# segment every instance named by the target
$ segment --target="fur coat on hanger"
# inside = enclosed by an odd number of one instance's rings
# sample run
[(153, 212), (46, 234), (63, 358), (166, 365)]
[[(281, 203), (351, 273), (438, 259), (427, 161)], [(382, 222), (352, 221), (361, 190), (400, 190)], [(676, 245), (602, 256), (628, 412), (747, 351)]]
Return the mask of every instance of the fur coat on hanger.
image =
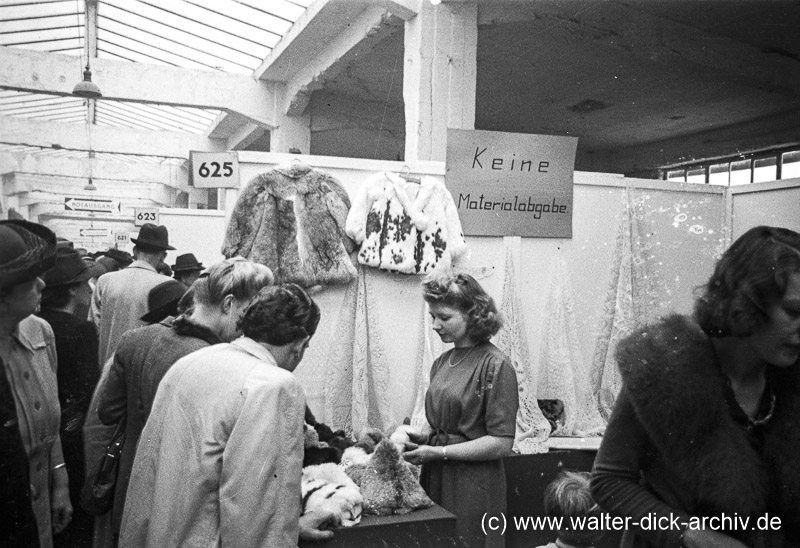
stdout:
[(432, 177), (422, 177), (420, 184), (407, 182), (395, 173), (378, 173), (365, 181), (356, 195), (346, 223), (347, 234), (361, 246), (358, 256), (359, 263), (380, 269), (408, 274), (425, 274), (439, 267), (449, 268), (453, 262), (467, 252), (458, 213), (450, 193), (442, 182)]
[(275, 276), (275, 284), (293, 282), (305, 287), (346, 283), (355, 278), (356, 270), (348, 255), (356, 248), (345, 232), (345, 222), (350, 206), (350, 201), (345, 190), (335, 178), (323, 171), (298, 163), (277, 167), (252, 179), (241, 192), (228, 223), (222, 251), (225, 257), (241, 256), (269, 267)]

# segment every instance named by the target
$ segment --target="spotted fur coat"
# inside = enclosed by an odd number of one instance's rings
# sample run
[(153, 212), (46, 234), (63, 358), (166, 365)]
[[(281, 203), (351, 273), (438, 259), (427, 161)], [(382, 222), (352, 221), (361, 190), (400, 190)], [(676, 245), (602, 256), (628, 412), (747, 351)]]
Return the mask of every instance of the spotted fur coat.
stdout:
[(279, 166), (252, 179), (241, 192), (228, 224), (222, 251), (225, 257), (241, 256), (266, 265), (273, 271), (277, 283), (293, 282), (308, 287), (319, 284), (324, 285), (346, 283), (355, 278), (356, 271), (349, 255), (356, 247), (345, 233), (345, 223), (351, 203), (346, 192), (336, 179), (323, 171), (298, 163), (287, 166)]
[(411, 183), (392, 173), (380, 173), (366, 180), (356, 195), (346, 223), (346, 232), (360, 247), (357, 261), (363, 265), (406, 274), (423, 274), (443, 266), (449, 267), (453, 262), (466, 253), (467, 249), (457, 211), (451, 195), (443, 183), (432, 177), (423, 177), (420, 184)]

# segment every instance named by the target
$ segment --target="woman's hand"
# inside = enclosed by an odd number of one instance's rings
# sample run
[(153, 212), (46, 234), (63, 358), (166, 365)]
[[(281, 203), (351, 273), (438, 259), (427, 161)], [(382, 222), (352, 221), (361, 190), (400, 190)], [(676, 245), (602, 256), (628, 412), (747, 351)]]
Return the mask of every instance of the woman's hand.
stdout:
[(405, 444), (408, 450), (403, 453), (403, 458), (412, 464), (418, 465), (443, 458), (443, 451), (441, 447), (436, 447), (428, 445), (422, 445), (416, 446), (416, 444), (409, 443)]
[(413, 444), (420, 445), (426, 442), (428, 437), (426, 434), (416, 432), (408, 430), (407, 433), (410, 439)]
[(719, 532), (711, 530), (702, 530), (688, 529), (684, 532), (683, 541), (683, 546), (687, 548), (747, 548), (747, 545), (731, 537)]
[(54, 534), (58, 534), (64, 530), (69, 524), (72, 518), (73, 510), (70, 500), (66, 468), (55, 470), (51, 476), (51, 511), (52, 529)]

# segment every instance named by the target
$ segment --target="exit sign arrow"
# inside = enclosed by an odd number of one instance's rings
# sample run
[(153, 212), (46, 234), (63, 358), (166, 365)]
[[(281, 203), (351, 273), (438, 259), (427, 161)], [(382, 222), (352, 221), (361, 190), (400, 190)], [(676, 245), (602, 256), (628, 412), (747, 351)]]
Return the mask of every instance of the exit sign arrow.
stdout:
[(94, 212), (117, 213), (121, 212), (119, 200), (91, 200), (76, 198), (65, 198), (65, 210), (72, 211), (87, 211)]

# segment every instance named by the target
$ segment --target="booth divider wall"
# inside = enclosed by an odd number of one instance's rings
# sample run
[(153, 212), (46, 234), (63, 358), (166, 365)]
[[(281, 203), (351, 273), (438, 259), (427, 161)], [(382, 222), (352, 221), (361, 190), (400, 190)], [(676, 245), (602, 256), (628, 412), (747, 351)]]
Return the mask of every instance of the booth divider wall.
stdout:
[[(460, 268), (474, 275), (500, 305), (510, 278), (514, 278), (521, 322), (531, 364), (524, 364), (534, 382), (567, 351), (572, 366), (589, 380), (599, 340), (610, 336), (609, 325), (620, 312), (614, 308), (635, 306), (651, 318), (670, 311), (690, 312), (693, 289), (708, 277), (715, 258), (726, 244), (724, 188), (627, 179), (607, 174), (575, 173), (573, 239), (531, 239), (487, 237), (467, 237), (471, 257)], [(425, 324), (426, 310), (421, 296), (420, 277), (367, 269), (349, 286), (327, 286), (314, 295), (322, 309), (322, 321), (305, 359), (296, 372), (306, 390), (310, 406), (319, 419), (356, 433), (365, 425), (390, 429), (420, 408), (430, 362), (443, 347)], [(379, 171), (401, 172), (408, 169), (415, 174), (444, 178), (445, 166), (439, 162), (404, 163), (275, 153), (238, 152), (242, 184), (278, 165), (298, 161), (331, 174), (353, 196), (362, 182)], [(554, 347), (542, 333), (565, 328), (574, 333), (572, 348)], [(238, 190), (227, 190), (225, 198), (226, 215), (230, 215)], [(549, 385), (569, 389), (569, 382), (560, 383), (546, 375)], [(553, 325), (552, 317), (558, 317), (569, 325)], [(627, 261), (637, 263), (634, 269), (620, 265)], [(568, 311), (554, 316), (554, 307)]]

